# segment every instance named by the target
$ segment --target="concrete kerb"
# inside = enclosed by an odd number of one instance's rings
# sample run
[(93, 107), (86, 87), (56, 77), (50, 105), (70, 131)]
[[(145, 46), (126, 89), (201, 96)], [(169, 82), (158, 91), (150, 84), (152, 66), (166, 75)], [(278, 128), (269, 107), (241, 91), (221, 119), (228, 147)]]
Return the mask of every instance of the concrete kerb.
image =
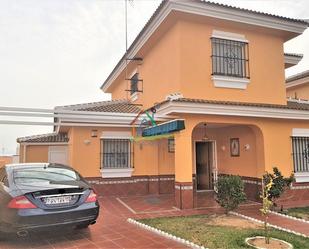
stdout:
[(128, 222), (141, 228), (157, 234), (166, 238), (169, 239), (173, 240), (186, 246), (190, 247), (194, 249), (209, 249), (202, 246), (198, 245), (190, 241), (173, 235), (169, 233), (165, 232), (161, 230), (150, 226), (142, 223), (136, 220), (129, 218), (128, 217), (127, 222)]
[(288, 215), (273, 211), (271, 211), (269, 212), (275, 215), (276, 215), (289, 219), (302, 222), (309, 224), (309, 221), (304, 219), (299, 218)]
[[(269, 226), (270, 227), (275, 228), (275, 229), (286, 232), (296, 235), (301, 236), (307, 238), (309, 238), (306, 234), (304, 234), (288, 229), (275, 225), (273, 225), (269, 223), (268, 222)], [(264, 222), (260, 220), (254, 218), (241, 214), (240, 214), (236, 212), (229, 212), (232, 214), (246, 219), (260, 224), (263, 224)]]

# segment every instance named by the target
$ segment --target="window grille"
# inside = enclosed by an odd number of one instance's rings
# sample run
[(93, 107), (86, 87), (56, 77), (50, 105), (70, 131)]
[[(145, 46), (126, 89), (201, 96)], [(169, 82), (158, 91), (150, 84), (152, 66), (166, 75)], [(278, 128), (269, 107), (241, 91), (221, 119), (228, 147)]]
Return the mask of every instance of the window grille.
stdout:
[(292, 137), (292, 152), (294, 168), (294, 172), (309, 172), (309, 137)]
[(101, 168), (107, 169), (128, 168), (132, 168), (133, 166), (133, 146), (130, 140), (126, 139), (102, 139), (101, 142)]
[(173, 138), (168, 138), (168, 152), (173, 153), (175, 152), (175, 139)]
[(136, 92), (138, 92), (138, 86), (139, 78), (139, 74), (137, 73), (135, 73), (130, 80), (130, 91), (131, 95), (135, 93)]
[(248, 43), (245, 42), (229, 40), (217, 38), (211, 38), (212, 42), (212, 75), (217, 75), (237, 77), (244, 78), (249, 78), (249, 56)]

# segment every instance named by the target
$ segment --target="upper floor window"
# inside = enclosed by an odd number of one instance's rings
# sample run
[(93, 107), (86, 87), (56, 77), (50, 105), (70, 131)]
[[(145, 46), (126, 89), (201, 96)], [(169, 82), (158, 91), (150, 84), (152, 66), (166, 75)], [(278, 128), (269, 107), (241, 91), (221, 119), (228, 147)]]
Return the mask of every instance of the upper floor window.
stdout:
[(248, 44), (247, 42), (211, 37), (212, 45), (212, 75), (228, 76), (232, 77), (247, 78), (249, 79), (250, 75), (249, 74), (249, 67), (248, 48)]
[(130, 91), (131, 95), (132, 95), (140, 90), (138, 90), (139, 75), (140, 74), (136, 73), (131, 77), (130, 82)]

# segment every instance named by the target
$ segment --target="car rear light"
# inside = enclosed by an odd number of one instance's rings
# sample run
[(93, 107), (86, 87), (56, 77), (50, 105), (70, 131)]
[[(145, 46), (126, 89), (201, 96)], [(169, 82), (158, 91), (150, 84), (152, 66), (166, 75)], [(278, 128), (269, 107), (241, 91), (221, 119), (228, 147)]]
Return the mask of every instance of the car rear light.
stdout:
[(90, 193), (87, 198), (85, 202), (88, 203), (92, 202), (96, 202), (97, 200), (97, 194), (92, 190), (91, 189)]
[(8, 208), (17, 209), (33, 209), (38, 207), (36, 206), (31, 202), (24, 196), (20, 196), (13, 198), (8, 204)]

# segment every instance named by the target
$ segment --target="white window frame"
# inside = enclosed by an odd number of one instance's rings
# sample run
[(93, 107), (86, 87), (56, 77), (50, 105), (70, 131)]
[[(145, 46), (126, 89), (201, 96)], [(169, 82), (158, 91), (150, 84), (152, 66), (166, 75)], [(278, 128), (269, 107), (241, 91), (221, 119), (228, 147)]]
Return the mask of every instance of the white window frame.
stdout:
[[(250, 79), (246, 78), (241, 78), (229, 76), (213, 75), (211, 78), (213, 82), (215, 87), (222, 88), (240, 89), (242, 90), (246, 89), (248, 84), (250, 83)], [(234, 33), (217, 30), (213, 30), (211, 38), (227, 39), (228, 40), (244, 42), (249, 44), (249, 42), (245, 37), (245, 35), (241, 34)]]
[[(294, 172), (294, 175), (296, 183), (308, 183), (309, 181), (309, 171), (307, 172)], [(309, 137), (309, 129), (299, 128), (293, 128), (292, 133), (292, 137)], [(294, 169), (294, 161), (293, 163), (293, 171)]]
[[(100, 170), (102, 178), (116, 178), (131, 177), (134, 171), (134, 165), (128, 165), (130, 166), (127, 168), (101, 168)], [(107, 131), (103, 132), (100, 138), (100, 147), (101, 145), (101, 140), (108, 139), (124, 139), (129, 140), (133, 137), (132, 136), (131, 132), (123, 131)], [(131, 159), (131, 154), (129, 151), (129, 158), (128, 160), (129, 164), (130, 164), (132, 157)], [(100, 163), (100, 167), (104, 166), (102, 165), (102, 159)], [(101, 147), (100, 149), (100, 154), (101, 152)]]

